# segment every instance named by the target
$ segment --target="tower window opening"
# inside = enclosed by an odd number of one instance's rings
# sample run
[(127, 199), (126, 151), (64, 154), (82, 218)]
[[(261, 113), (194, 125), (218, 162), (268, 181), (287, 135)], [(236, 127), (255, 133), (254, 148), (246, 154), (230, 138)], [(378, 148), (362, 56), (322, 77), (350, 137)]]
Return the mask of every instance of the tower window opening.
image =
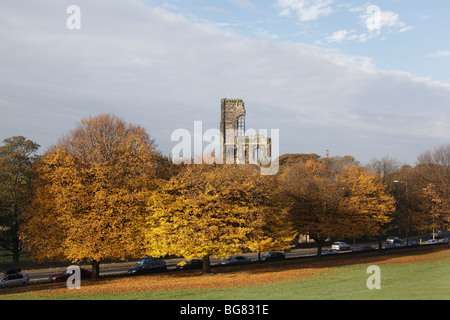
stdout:
[(237, 119), (237, 136), (244, 136), (245, 134), (245, 116), (239, 116)]

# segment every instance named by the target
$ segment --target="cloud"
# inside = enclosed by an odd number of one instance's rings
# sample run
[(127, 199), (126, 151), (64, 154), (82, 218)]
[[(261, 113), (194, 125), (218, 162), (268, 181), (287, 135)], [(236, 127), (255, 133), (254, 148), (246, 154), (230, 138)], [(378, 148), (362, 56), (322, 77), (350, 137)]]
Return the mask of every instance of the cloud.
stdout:
[(410, 30), (413, 28), (407, 25), (406, 23), (400, 20), (399, 15), (391, 11), (382, 11), (378, 6), (370, 5), (372, 6), (365, 5), (357, 7), (350, 7), (347, 11), (354, 13), (359, 13), (363, 12), (360, 16), (360, 20), (366, 31), (359, 33), (355, 30), (346, 30), (346, 29), (335, 31), (325, 39), (330, 43), (339, 43), (345, 41), (350, 41), (365, 42), (371, 39), (375, 38), (384, 33), (390, 33), (395, 32), (402, 33)]
[(365, 25), (369, 33), (378, 35), (383, 30), (389, 32), (396, 31), (402, 33), (408, 31), (412, 29), (412, 27), (408, 25), (400, 19), (398, 14), (391, 11), (385, 11), (381, 10), (377, 5), (371, 5), (373, 6), (368, 6), (366, 11), (360, 17), (362, 24)]
[(438, 51), (434, 53), (428, 54), (427, 57), (430, 58), (437, 58), (446, 57), (450, 56), (450, 51), (448, 50), (441, 50), (439, 51)]
[(246, 127), (258, 129), (280, 129), (280, 152), (314, 152), (320, 154), (327, 148), (335, 155), (351, 154), (361, 161), (388, 154), (401, 160), (411, 160), (420, 153), (450, 139), (450, 129), (441, 124), (449, 122), (450, 86), (402, 73), (380, 71), (365, 57), (347, 56), (306, 44), (261, 42), (205, 23), (193, 23), (183, 16), (161, 8), (149, 7), (139, 0), (77, 1), (81, 9), (81, 30), (68, 30), (65, 25), (67, 2), (62, 4), (44, 0), (34, 3), (18, 0), (0, 8), (0, 39), (6, 50), (0, 50), (0, 110), (0, 140), (13, 135), (24, 135), (45, 147), (52, 144), (74, 127), (80, 119), (93, 114), (109, 112), (145, 127), (166, 155), (174, 145), (170, 140), (172, 131), (179, 128), (193, 129), (194, 120), (202, 120), (204, 130), (218, 127), (220, 118), (220, 100), (224, 97), (245, 99), (247, 112)]
[(355, 34), (356, 30), (347, 31), (349, 30), (340, 30), (332, 33), (330, 36), (326, 37), (326, 40), (331, 43), (334, 42), (342, 42), (348, 40), (353, 40), (361, 42), (366, 42), (369, 38), (368, 34), (364, 33), (359, 34)]
[(333, 9), (331, 5), (336, 1), (332, 0), (277, 0), (276, 4), (281, 10), (279, 15), (285, 16), (289, 16), (293, 15), (297, 16), (300, 21), (310, 21), (315, 20), (322, 16), (326, 16), (332, 13)]

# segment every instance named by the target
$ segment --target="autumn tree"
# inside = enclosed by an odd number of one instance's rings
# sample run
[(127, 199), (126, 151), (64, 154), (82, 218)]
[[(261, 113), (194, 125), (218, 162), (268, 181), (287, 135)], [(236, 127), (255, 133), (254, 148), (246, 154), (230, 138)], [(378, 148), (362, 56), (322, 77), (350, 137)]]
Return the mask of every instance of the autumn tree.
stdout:
[[(397, 185), (393, 182), (400, 177), (398, 177), (398, 171), (402, 168), (402, 163), (396, 159), (388, 156), (381, 158), (374, 158), (369, 161), (364, 167), (368, 170), (374, 172), (380, 177), (382, 181), (386, 186), (386, 192), (394, 197), (399, 195), (399, 190)], [(383, 243), (387, 235), (392, 234), (394, 230), (398, 230), (398, 221), (397, 216), (395, 211), (391, 216), (390, 221), (382, 226), (379, 233), (377, 237), (378, 241), (378, 245), (380, 250), (382, 249)]]
[(85, 260), (92, 262), (93, 278), (97, 278), (99, 274), (99, 264), (106, 259), (120, 259), (141, 256), (143, 252), (143, 236), (141, 229), (146, 212), (145, 203), (148, 193), (156, 187), (161, 160), (160, 154), (156, 151), (154, 142), (142, 127), (126, 123), (114, 115), (105, 114), (81, 120), (76, 129), (62, 139), (38, 161), (36, 171), (37, 175), (33, 208), (28, 212), (26, 224), (22, 230), (33, 255), (37, 260), (56, 259), (67, 259), (75, 263)]
[(4, 145), (0, 147), (0, 247), (4, 249), (12, 252), (13, 262), (16, 263), (19, 261), (19, 256), (22, 249), (22, 243), (19, 231), (22, 221), (22, 216), (30, 202), (32, 191), (31, 183), (32, 177), (32, 166), (37, 157), (35, 154), (39, 148), (38, 144), (21, 136), (15, 136), (3, 140)]
[(418, 165), (415, 167), (420, 167), (420, 174), (426, 187), (424, 187), (428, 202), (428, 213), (425, 226), (430, 230), (431, 229), (450, 230), (450, 143), (436, 148), (432, 151), (427, 151), (418, 156)]
[(258, 253), (258, 262), (261, 258), (261, 252), (279, 250), (283, 250), (292, 247), (294, 238), (298, 234), (289, 218), (289, 211), (286, 204), (289, 200), (281, 187), (277, 177), (273, 175), (267, 176), (257, 174), (247, 175), (247, 179), (253, 180), (252, 184), (255, 186), (253, 191), (254, 198), (251, 203), (255, 206), (256, 212), (255, 219), (252, 224), (252, 229), (246, 242), (246, 246), (250, 251)]
[(392, 230), (397, 230), (396, 234), (404, 236), (407, 243), (409, 243), (409, 237), (412, 232), (424, 232), (427, 228), (427, 216), (429, 216), (429, 212), (426, 195), (427, 179), (424, 179), (423, 172), (424, 168), (421, 164), (414, 167), (408, 165), (403, 165), (400, 169), (393, 174), (389, 186), (389, 191), (396, 201), (396, 210), (392, 217)]
[(376, 174), (367, 171), (356, 165), (352, 161), (344, 163), (340, 160), (337, 164), (329, 161), (309, 161), (295, 164), (285, 170), (281, 177), (282, 183), (286, 193), (291, 198), (291, 218), (300, 234), (306, 234), (317, 243), (319, 257), (326, 241), (331, 238), (354, 236), (371, 235), (377, 234), (381, 226), (389, 220), (389, 216), (394, 209), (394, 200), (386, 194), (384, 185)]
[(147, 221), (146, 235), (147, 253), (154, 256), (163, 256), (169, 254), (182, 256), (189, 260), (193, 258), (203, 258), (203, 274), (210, 274), (210, 256), (223, 257), (242, 252), (248, 245), (251, 239), (253, 246), (257, 241), (274, 242), (275, 236), (271, 240), (256, 228), (263, 226), (261, 213), (264, 208), (272, 212), (271, 203), (268, 199), (270, 192), (262, 180), (257, 178), (259, 171), (255, 167), (247, 165), (220, 165), (194, 164), (185, 166), (183, 170), (160, 188), (149, 201), (149, 215)]

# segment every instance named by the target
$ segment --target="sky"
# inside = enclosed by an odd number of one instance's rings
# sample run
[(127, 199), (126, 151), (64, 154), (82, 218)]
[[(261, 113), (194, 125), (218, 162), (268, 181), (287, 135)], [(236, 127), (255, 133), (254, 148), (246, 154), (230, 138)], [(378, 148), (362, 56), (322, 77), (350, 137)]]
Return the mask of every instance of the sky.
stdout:
[(0, 140), (17, 135), (22, 135), (40, 144), (42, 153), (75, 128), (81, 119), (103, 113), (115, 114), (128, 122), (143, 126), (166, 156), (178, 142), (171, 141), (171, 134), (179, 128), (194, 131), (194, 121), (202, 121), (203, 131), (219, 127), (221, 98), (243, 98), (246, 108), (246, 128), (279, 130), (279, 153), (315, 153), (323, 157), (328, 149), (331, 156), (351, 155), (363, 164), (375, 158), (389, 157), (413, 165), (419, 154), (450, 142), (450, 42), (446, 31), (450, 29), (450, 3), (446, 1), (396, 0), (373, 1), (303, 0), (95, 0), (27, 0), (14, 0), (0, 3)]

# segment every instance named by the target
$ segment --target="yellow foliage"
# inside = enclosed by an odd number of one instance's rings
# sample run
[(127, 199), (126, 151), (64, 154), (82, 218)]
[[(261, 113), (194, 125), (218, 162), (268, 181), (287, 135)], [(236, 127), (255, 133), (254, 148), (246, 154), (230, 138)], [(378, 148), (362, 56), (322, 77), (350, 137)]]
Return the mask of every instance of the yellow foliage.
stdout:
[[(245, 248), (266, 247), (276, 244), (280, 248), (292, 239), (292, 233), (289, 238), (286, 234), (289, 230), (286, 224), (281, 224), (277, 219), (277, 214), (282, 211), (276, 202), (272, 201), (271, 197), (275, 194), (272, 188), (274, 184), (268, 181), (269, 177), (262, 177), (254, 167), (238, 165), (203, 165), (189, 165), (180, 174), (174, 177), (153, 194), (149, 201), (149, 209), (151, 213), (147, 219), (146, 237), (148, 254), (156, 256), (171, 254), (182, 256), (188, 259), (212, 256), (223, 257), (233, 254), (241, 253)], [(270, 236), (262, 227), (270, 227)], [(281, 226), (287, 229), (280, 232)]]
[(116, 259), (142, 255), (143, 238), (140, 226), (143, 224), (145, 212), (144, 204), (148, 194), (156, 185), (155, 161), (160, 157), (149, 137), (141, 127), (126, 124), (119, 118), (109, 115), (101, 115), (97, 117), (82, 120), (80, 125), (39, 160), (36, 169), (35, 195), (32, 210), (27, 215), (27, 222), (23, 229), (24, 234), (35, 258), (39, 260), (54, 259), (66, 259), (76, 262), (81, 260), (100, 261), (111, 258)]

